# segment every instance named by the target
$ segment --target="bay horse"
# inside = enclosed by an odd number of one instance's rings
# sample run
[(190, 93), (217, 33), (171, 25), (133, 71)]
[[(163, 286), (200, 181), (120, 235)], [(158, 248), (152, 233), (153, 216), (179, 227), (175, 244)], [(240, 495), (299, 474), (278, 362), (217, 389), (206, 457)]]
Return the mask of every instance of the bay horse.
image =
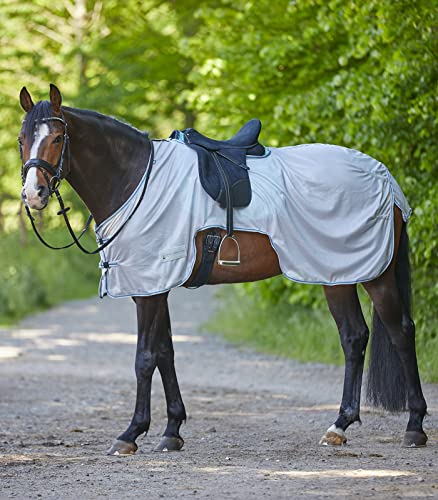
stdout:
[[(24, 86), (20, 93), (20, 104), (26, 114), (19, 137), (23, 166), (22, 172), (23, 182), (22, 198), (27, 208), (43, 210), (64, 177), (85, 203), (98, 225), (117, 212), (133, 193), (143, 177), (155, 146), (147, 134), (117, 120), (95, 112), (62, 106), (62, 95), (56, 86), (50, 84), (50, 100), (35, 103)], [(373, 333), (368, 381), (368, 393), (372, 402), (392, 411), (399, 411), (408, 406), (409, 418), (403, 442), (406, 447), (426, 446), (427, 437), (423, 429), (423, 421), (427, 408), (422, 392), (415, 351), (415, 329), (410, 310), (410, 285), (408, 242), (405, 222), (400, 209), (394, 204), (391, 209), (393, 221), (393, 253), (389, 264), (379, 277), (362, 283), (374, 306)], [(180, 426), (187, 418), (176, 375), (168, 305), (168, 291), (148, 296), (133, 296), (137, 308), (138, 334), (135, 364), (137, 391), (134, 414), (128, 427), (113, 443), (107, 453), (113, 455), (128, 455), (136, 453), (138, 436), (148, 432), (151, 416), (150, 408), (152, 375), (157, 367), (160, 372), (167, 402), (167, 425), (156, 451), (176, 451), (183, 447), (184, 442), (180, 434)], [(329, 309), (337, 325), (345, 358), (345, 374), (342, 399), (338, 416), (321, 439), (321, 445), (340, 445), (346, 442), (345, 430), (354, 422), (360, 422), (360, 400), (365, 354), (369, 336), (369, 330), (362, 313), (357, 291), (357, 283), (323, 286)], [(215, 262), (208, 284), (249, 282), (282, 274), (278, 256), (267, 235), (256, 232), (236, 231), (241, 251), (241, 266), (224, 267)], [(192, 275), (181, 285), (189, 286), (201, 260), (203, 231), (196, 235), (196, 258)]]

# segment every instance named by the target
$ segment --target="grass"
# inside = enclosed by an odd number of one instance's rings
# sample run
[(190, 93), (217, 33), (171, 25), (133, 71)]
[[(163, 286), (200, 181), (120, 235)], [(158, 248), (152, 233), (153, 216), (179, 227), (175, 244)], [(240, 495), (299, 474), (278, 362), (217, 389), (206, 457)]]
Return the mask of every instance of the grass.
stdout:
[(309, 307), (293, 305), (283, 303), (261, 307), (259, 302), (254, 300), (251, 296), (243, 295), (240, 290), (232, 287), (227, 287), (219, 290), (218, 297), (221, 305), (214, 315), (205, 326), (208, 331), (218, 333), (217, 328), (226, 339), (235, 344), (243, 344), (248, 345), (258, 351), (295, 359), (305, 362), (319, 362), (340, 365), (344, 362), (343, 355), (336, 326), (328, 311)]
[[(205, 326), (208, 331), (221, 334), (230, 342), (240, 345), (247, 345), (258, 351), (295, 359), (304, 362), (318, 362), (343, 366), (344, 359), (336, 326), (327, 308), (323, 306), (316, 309), (306, 306), (284, 303), (262, 307), (252, 296), (244, 295), (239, 287), (227, 287), (219, 291), (218, 296), (221, 306)], [(430, 338), (426, 342), (421, 334), (417, 338), (418, 358), (422, 380), (426, 382), (438, 382), (438, 337)], [(369, 308), (363, 307), (365, 315)], [(433, 326), (436, 332), (437, 321)], [(370, 326), (369, 316), (367, 320)]]
[[(97, 293), (98, 282), (100, 273), (97, 266), (99, 257), (83, 255), (76, 247), (61, 251), (55, 251), (48, 249), (38, 242), (33, 234), (28, 233), (26, 239), (27, 243), (23, 245), (17, 233), (2, 235), (0, 242), (0, 280), (2, 284), (0, 288), (0, 324), (12, 324), (30, 313), (50, 307), (67, 300), (89, 297)], [(44, 234), (49, 242), (56, 244), (68, 242), (68, 236), (63, 230), (52, 230)], [(94, 248), (96, 243), (92, 235), (86, 234), (83, 239), (88, 248)]]

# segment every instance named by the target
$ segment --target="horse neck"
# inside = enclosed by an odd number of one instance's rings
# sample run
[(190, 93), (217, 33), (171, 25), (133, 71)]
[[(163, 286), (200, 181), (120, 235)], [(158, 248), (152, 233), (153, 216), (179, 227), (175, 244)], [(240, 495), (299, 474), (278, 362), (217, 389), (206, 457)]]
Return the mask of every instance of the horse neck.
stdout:
[(92, 214), (97, 224), (104, 220), (118, 209), (129, 197), (135, 189), (144, 173), (147, 165), (152, 146), (146, 135), (135, 129), (112, 118), (96, 113), (70, 108), (63, 108), (64, 116), (68, 126), (70, 149), (70, 172), (67, 177), (68, 181), (84, 202)]

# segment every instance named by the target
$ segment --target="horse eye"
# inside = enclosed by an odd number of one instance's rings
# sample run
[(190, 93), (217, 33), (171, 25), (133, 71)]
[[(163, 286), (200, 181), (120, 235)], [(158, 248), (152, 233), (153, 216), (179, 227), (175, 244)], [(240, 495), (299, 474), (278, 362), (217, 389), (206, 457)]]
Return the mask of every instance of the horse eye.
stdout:
[(62, 140), (62, 135), (58, 135), (53, 141), (53, 143), (57, 144), (61, 142)]
[(23, 146), (23, 143), (21, 139), (19, 138), (17, 139), (20, 146)]

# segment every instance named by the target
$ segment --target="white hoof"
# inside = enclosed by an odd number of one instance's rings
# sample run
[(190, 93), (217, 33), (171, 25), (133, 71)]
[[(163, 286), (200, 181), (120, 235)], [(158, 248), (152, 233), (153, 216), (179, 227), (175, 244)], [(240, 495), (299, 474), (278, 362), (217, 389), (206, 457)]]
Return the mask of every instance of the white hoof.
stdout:
[(347, 437), (346, 439), (345, 432), (340, 428), (338, 428), (334, 425), (332, 425), (321, 439), (319, 444), (323, 446), (339, 446), (344, 445), (347, 441)]

